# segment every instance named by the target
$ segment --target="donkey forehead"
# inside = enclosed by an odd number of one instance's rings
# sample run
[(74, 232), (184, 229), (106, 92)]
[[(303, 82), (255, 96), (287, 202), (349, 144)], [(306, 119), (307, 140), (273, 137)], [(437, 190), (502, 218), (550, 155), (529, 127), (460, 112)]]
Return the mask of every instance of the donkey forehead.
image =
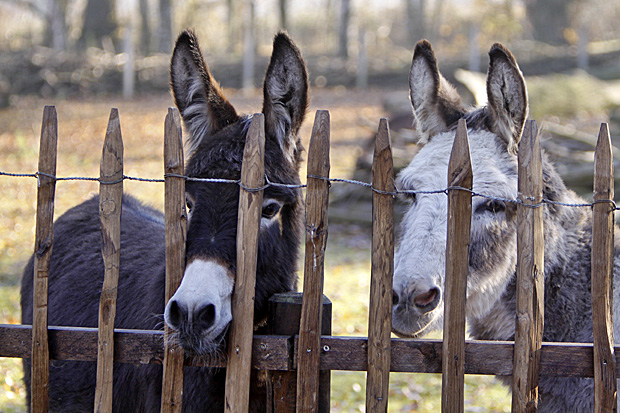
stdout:
[[(213, 135), (202, 140), (199, 146), (192, 152), (187, 161), (185, 172), (189, 177), (219, 178), (236, 180), (240, 179), (247, 132), (251, 118), (245, 117)], [(265, 155), (265, 173), (271, 182), (295, 183), (299, 182), (297, 168), (287, 160), (278, 144), (272, 139), (266, 136), (264, 149)]]
[(225, 174), (216, 178), (223, 178), (238, 179), (240, 174), (247, 131), (246, 121), (238, 121), (213, 135), (202, 139), (199, 145), (190, 155), (186, 165), (186, 175), (194, 177), (204, 177), (216, 173), (219, 175)]
[[(507, 152), (506, 147), (496, 135), (485, 130), (469, 130), (470, 153), (473, 172), (473, 190), (499, 196), (512, 197), (516, 196), (517, 164), (517, 158)], [(399, 174), (398, 181), (399, 188), (413, 190), (441, 190), (447, 187), (448, 166), (454, 140), (455, 132), (449, 131), (434, 136), (429, 143), (425, 144), (419, 151), (408, 166)]]

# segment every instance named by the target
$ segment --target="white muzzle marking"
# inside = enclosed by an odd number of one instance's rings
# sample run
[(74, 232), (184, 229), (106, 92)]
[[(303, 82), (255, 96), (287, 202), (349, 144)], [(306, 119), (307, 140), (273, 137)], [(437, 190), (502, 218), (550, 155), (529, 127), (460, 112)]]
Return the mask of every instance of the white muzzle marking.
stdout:
[[(232, 319), (231, 310), (231, 302), (234, 280), (227, 268), (213, 260), (196, 259), (187, 266), (181, 284), (169, 302), (175, 301), (187, 309), (187, 314), (190, 324), (194, 313), (208, 305), (213, 305), (215, 309), (215, 320), (212, 327), (207, 332), (209, 336), (216, 336), (222, 332)], [(164, 317), (166, 322), (170, 327), (170, 303), (166, 306)]]

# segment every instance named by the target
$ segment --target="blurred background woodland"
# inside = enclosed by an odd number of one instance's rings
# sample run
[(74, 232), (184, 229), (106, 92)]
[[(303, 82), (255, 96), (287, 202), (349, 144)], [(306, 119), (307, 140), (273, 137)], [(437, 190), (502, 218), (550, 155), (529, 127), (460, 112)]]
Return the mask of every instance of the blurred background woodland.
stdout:
[[(55, 105), (58, 112), (58, 176), (99, 176), (99, 160), (110, 107), (119, 107), (125, 151), (125, 175), (152, 178), (162, 178), (163, 123), (167, 107), (174, 105), (168, 91), (168, 66), (174, 40), (180, 31), (190, 27), (197, 33), (206, 62), (239, 113), (260, 110), (262, 79), (271, 51), (273, 36), (280, 28), (289, 31), (308, 63), (311, 103), (300, 137), (307, 148), (315, 109), (328, 109), (331, 116), (331, 177), (369, 180), (374, 135), (381, 117), (389, 118), (396, 171), (408, 163), (417, 150), (408, 95), (408, 76), (414, 44), (424, 37), (432, 42), (443, 75), (456, 85), (466, 104), (486, 104), (487, 51), (495, 41), (505, 44), (516, 57), (529, 85), (530, 117), (539, 121), (543, 145), (569, 186), (591, 199), (593, 150), (601, 122), (609, 122), (613, 143), (620, 147), (620, 3), (616, 0), (216, 0), (0, 0), (0, 172), (33, 173), (36, 169), (43, 105)], [(324, 292), (333, 302), (333, 335), (367, 336), (370, 262), (371, 193), (367, 188), (333, 183), (330, 194), (329, 230)], [(19, 286), (24, 264), (32, 253), (37, 186), (35, 179), (0, 176), (0, 323), (20, 323)], [(396, 373), (390, 375), (390, 411), (438, 412), (441, 392), (441, 375)], [(488, 376), (466, 376), (466, 412), (510, 411), (509, 390)], [(364, 372), (332, 372), (332, 412), (364, 411)], [(0, 358), (0, 412), (26, 412), (21, 364), (19, 359)], [(99, 191), (93, 182), (62, 181), (56, 187), (55, 216)], [(163, 185), (125, 181), (125, 190), (157, 208), (163, 208)], [(615, 149), (616, 168), (620, 167), (620, 150)], [(396, 203), (397, 220), (405, 205)]]
[(217, 65), (222, 66), (220, 80), (224, 87), (253, 87), (260, 83), (262, 72), (254, 69), (258, 65), (262, 66), (270, 53), (271, 41), (277, 29), (288, 29), (307, 58), (313, 87), (346, 86), (383, 86), (402, 87), (403, 73), (407, 72), (414, 43), (423, 37), (431, 40), (447, 70), (459, 67), (473, 71), (485, 70), (485, 53), (493, 42), (504, 42), (517, 56), (526, 75), (537, 75), (579, 68), (604, 78), (620, 76), (617, 61), (620, 48), (620, 4), (609, 0), (369, 0), (302, 0), (192, 0), (183, 2), (170, 0), (0, 0), (0, 103), (8, 106), (11, 95), (32, 94), (61, 97), (84, 96), (89, 94), (151, 92), (167, 90), (167, 65), (174, 39), (180, 30), (194, 27), (207, 53), (218, 56)]

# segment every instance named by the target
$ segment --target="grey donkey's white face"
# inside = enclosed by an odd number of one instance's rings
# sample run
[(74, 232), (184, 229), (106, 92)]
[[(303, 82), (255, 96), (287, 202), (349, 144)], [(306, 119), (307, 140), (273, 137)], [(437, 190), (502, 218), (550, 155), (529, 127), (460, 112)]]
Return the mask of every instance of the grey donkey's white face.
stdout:
[[(517, 164), (516, 149), (527, 114), (527, 97), (524, 81), (512, 54), (500, 45), (494, 45), (490, 52), (491, 61), (487, 83), (489, 106), (469, 111), (464, 109), (456, 92), (439, 73), (430, 43), (423, 41), (416, 46), (410, 77), (411, 98), (418, 131), (424, 145), (409, 165), (399, 175), (397, 185), (401, 190), (430, 191), (446, 188), (448, 165), (458, 119), (467, 119), (473, 172), (473, 190), (494, 198), (473, 197), (467, 297), (467, 316), (480, 317), (486, 314), (501, 295), (515, 268), (516, 260), (516, 228), (515, 205), (493, 198), (515, 199), (517, 194)], [(447, 228), (447, 196), (443, 194), (419, 194), (409, 196), (411, 204), (403, 220), (399, 246), (396, 254), (393, 287), (393, 331), (401, 336), (416, 337), (442, 327)]]

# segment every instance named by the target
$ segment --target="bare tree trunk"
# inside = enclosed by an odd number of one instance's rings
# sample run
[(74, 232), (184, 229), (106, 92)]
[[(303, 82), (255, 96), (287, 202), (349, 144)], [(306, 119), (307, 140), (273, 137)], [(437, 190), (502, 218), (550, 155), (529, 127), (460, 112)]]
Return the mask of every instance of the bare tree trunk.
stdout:
[(279, 0), (279, 12), (280, 24), (279, 22), (280, 29), (287, 30), (288, 30), (287, 8), (288, 8), (287, 0)]
[(439, 33), (439, 29), (441, 25), (441, 22), (443, 11), (446, 8), (444, 0), (436, 0), (432, 18), (431, 22), (431, 26), (429, 29), (429, 34), (427, 35), (429, 39), (434, 40)]
[(123, 51), (127, 56), (127, 60), (123, 67), (123, 97), (127, 99), (134, 97), (135, 83), (135, 65), (134, 42), (134, 19), (130, 18), (126, 20), (126, 25), (123, 31)]
[(242, 67), (243, 65), (242, 86), (246, 94), (249, 93), (255, 87), (254, 82), (255, 50), (254, 21), (254, 0), (247, 0), (246, 7), (246, 16), (244, 28), (244, 43), (243, 60)]
[(480, 25), (475, 22), (471, 22), (469, 29), (469, 61), (468, 70), (475, 72), (479, 72), (481, 68), (480, 61), (480, 55), (481, 51), (479, 46), (478, 39), (480, 32)]
[(350, 0), (341, 0), (341, 8), (339, 30), (339, 48), (338, 55), (344, 59), (348, 58), (348, 44), (349, 46), (348, 30), (349, 26), (351, 9), (350, 4)]
[(112, 36), (116, 28), (116, 23), (113, 18), (112, 14), (113, 6), (111, 0), (88, 0), (85, 11), (84, 17), (84, 21), (80, 43), (82, 47), (96, 46), (101, 47), (103, 38)]
[(569, 7), (577, 0), (529, 0), (525, 2), (527, 15), (532, 25), (534, 39), (551, 44), (565, 44), (564, 31), (569, 25)]
[(332, 44), (335, 30), (333, 29), (337, 26), (337, 22), (335, 21), (335, 17), (337, 14), (335, 10), (336, 6), (334, 0), (325, 0), (325, 30), (321, 32), (321, 36), (320, 38), (323, 44)]
[(426, 33), (426, 0), (406, 0), (407, 31), (409, 39), (412, 45), (423, 38), (426, 38), (430, 36)]
[(140, 46), (139, 50), (142, 54), (146, 56), (150, 54), (151, 37), (150, 16), (149, 9), (148, 0), (139, 0), (140, 14), (141, 19), (140, 42)]
[(578, 64), (578, 68), (583, 70), (587, 70), (589, 66), (589, 55), (588, 50), (589, 36), (588, 29), (584, 23), (579, 26), (578, 33), (577, 56)]
[(173, 38), (172, 37), (172, 13), (171, 0), (159, 0), (159, 26), (158, 51), (162, 53), (170, 53), (172, 49)]
[(368, 62), (366, 46), (366, 31), (364, 27), (360, 27), (358, 35), (358, 58), (356, 80), (356, 84), (357, 88), (362, 89), (367, 89), (368, 85)]
[(64, 50), (67, 46), (67, 26), (65, 22), (66, 2), (58, 0), (48, 0), (49, 20), (49, 29), (50, 35), (47, 39), (51, 39), (51, 46), (55, 51)]
[(233, 9), (234, 7), (233, 0), (226, 0), (227, 10), (227, 49), (228, 53), (232, 53), (234, 49), (234, 43), (235, 45), (234, 36), (234, 16)]

